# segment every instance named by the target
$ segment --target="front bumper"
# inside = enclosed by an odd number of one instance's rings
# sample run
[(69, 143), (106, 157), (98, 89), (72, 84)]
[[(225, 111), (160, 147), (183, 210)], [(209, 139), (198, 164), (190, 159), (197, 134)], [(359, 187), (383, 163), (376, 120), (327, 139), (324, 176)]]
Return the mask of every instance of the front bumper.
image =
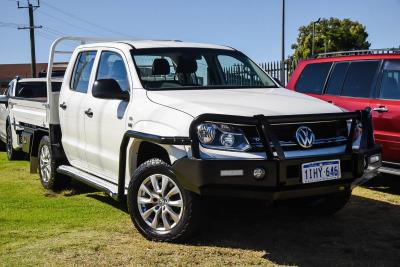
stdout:
[[(184, 158), (176, 161), (173, 165), (176, 175), (182, 185), (188, 190), (203, 195), (257, 198), (270, 199), (284, 199), (326, 194), (349, 190), (358, 185), (377, 175), (377, 169), (381, 166), (380, 147), (374, 144), (372, 118), (370, 109), (353, 112), (343, 113), (296, 115), (266, 117), (262, 115), (257, 115), (253, 117), (248, 117), (212, 114), (204, 114), (197, 117), (191, 124), (189, 140), (191, 145), (192, 158)], [(345, 150), (343, 153), (292, 158), (287, 158), (273, 129), (272, 125), (287, 124), (299, 124), (320, 121), (352, 121)], [(213, 122), (243, 125), (252, 125), (257, 129), (265, 151), (265, 159), (244, 159), (234, 160), (230, 159), (206, 160), (202, 159), (200, 151), (200, 142), (197, 135), (197, 126), (204, 122)], [(335, 160), (340, 159), (341, 178), (322, 182), (303, 184), (302, 179), (301, 164), (325, 160)], [(353, 150), (353, 140), (357, 123), (362, 123), (362, 134), (360, 138), (360, 145), (358, 150)], [(254, 172), (255, 168), (263, 168), (266, 173), (263, 179), (254, 179)], [(379, 158), (370, 164), (375, 155)]]
[[(202, 195), (213, 196), (219, 196), (240, 197), (258, 199), (266, 199), (275, 200), (328, 194), (343, 191), (350, 190), (354, 187), (363, 183), (377, 175), (378, 168), (381, 166), (380, 156), (378, 162), (369, 163), (371, 156), (380, 155), (380, 148), (378, 145), (370, 149), (346, 154), (302, 158), (290, 159), (286, 159), (281, 161), (273, 160), (206, 160), (191, 158), (184, 158), (177, 161), (172, 166), (180, 183), (188, 190)], [(308, 184), (302, 184), (301, 164), (324, 160), (332, 160), (339, 159), (341, 163), (341, 178), (339, 179)], [(264, 179), (255, 179), (253, 173), (255, 168), (263, 168), (266, 172)]]

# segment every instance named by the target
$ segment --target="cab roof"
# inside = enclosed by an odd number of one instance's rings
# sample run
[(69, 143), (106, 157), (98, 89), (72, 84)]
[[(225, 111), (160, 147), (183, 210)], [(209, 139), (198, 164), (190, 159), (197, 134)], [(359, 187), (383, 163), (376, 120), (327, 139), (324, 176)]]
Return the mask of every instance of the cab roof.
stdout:
[(119, 41), (104, 42), (100, 42), (85, 44), (78, 47), (82, 48), (87, 47), (97, 47), (101, 46), (114, 47), (122, 45), (128, 45), (137, 49), (156, 48), (195, 48), (218, 49), (229, 50), (233, 51), (234, 49), (230, 47), (221, 45), (209, 44), (204, 43), (184, 42), (177, 40), (121, 40)]

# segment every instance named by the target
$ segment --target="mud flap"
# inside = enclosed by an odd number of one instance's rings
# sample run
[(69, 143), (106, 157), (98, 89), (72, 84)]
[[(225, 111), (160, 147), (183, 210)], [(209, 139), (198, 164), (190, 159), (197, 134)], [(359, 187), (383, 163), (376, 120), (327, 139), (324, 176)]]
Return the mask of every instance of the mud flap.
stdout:
[(31, 174), (39, 172), (38, 171), (38, 158), (31, 155), (30, 158), (30, 172)]

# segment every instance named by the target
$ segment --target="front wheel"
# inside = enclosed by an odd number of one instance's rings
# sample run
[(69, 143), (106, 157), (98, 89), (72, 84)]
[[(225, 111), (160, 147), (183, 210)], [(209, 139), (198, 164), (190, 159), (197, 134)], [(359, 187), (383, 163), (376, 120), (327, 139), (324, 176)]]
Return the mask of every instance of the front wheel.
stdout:
[(139, 231), (145, 238), (156, 241), (172, 242), (181, 241), (191, 236), (197, 228), (199, 221), (200, 209), (200, 200), (198, 196), (184, 189), (180, 184), (170, 166), (161, 160), (156, 158), (147, 161), (141, 165), (134, 173), (129, 185), (127, 202), (130, 215), (133, 223)]

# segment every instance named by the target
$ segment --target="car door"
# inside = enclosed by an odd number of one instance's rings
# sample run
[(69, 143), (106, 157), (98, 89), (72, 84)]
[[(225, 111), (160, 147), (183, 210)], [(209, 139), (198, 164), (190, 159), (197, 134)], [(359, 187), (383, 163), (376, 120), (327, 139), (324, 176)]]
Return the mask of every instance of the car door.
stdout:
[[(8, 116), (8, 108), (7, 110), (8, 105), (4, 104), (0, 104), (0, 140), (6, 141), (6, 123)], [(8, 85), (6, 90), (4, 94), (5, 95), (9, 97), (12, 92), (13, 87), (14, 83), (12, 80)]]
[[(91, 112), (85, 118), (86, 148), (87, 161), (90, 172), (116, 183), (118, 178), (120, 145), (126, 130), (126, 112), (128, 105), (128, 101), (95, 98), (90, 92), (86, 106), (86, 110)], [(106, 79), (115, 79), (123, 91), (130, 91), (130, 84), (127, 66), (127, 61), (123, 54), (117, 50), (112, 49), (101, 51), (99, 58), (95, 80)]]
[(375, 137), (378, 143), (383, 145), (382, 153), (384, 162), (385, 161), (400, 163), (400, 60), (387, 60), (384, 64), (380, 80), (380, 84), (377, 98), (371, 100), (371, 106), (373, 110), (373, 116), (375, 131)]
[(79, 53), (78, 52), (72, 73), (69, 78), (70, 83), (66, 84), (64, 82), (59, 99), (59, 114), (62, 133), (62, 143), (68, 159), (72, 166), (85, 170), (87, 169), (85, 146), (85, 117), (84, 113), (88, 98), (88, 87), (93, 83), (92, 71), (96, 56), (97, 51), (83, 51)]
[(327, 82), (324, 94), (321, 99), (328, 101), (349, 111), (361, 110), (371, 106), (370, 100), (373, 95), (379, 68), (381, 63), (381, 60), (367, 60), (365, 61), (356, 61), (338, 62), (334, 65), (329, 78)]

